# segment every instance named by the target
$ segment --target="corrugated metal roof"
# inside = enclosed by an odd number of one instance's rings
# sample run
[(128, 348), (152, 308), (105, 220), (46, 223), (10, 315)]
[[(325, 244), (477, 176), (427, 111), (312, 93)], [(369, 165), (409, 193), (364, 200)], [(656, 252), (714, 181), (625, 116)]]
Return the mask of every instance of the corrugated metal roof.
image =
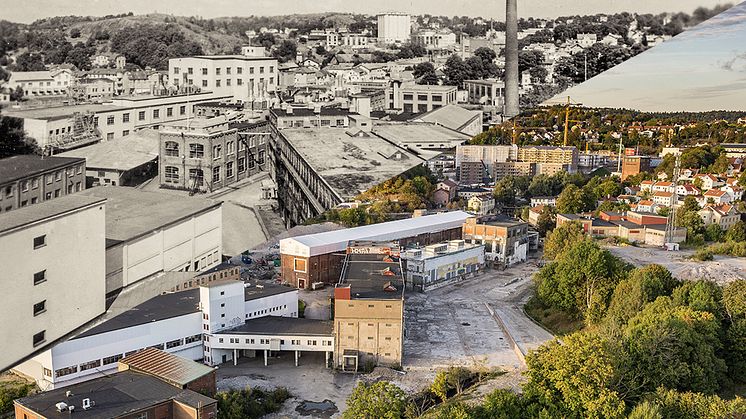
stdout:
[(168, 382), (182, 387), (212, 372), (214, 368), (153, 348), (149, 348), (121, 359), (119, 362), (128, 366), (130, 369), (157, 377)]
[(344, 251), (349, 241), (360, 240), (386, 241), (415, 236), (425, 233), (441, 231), (461, 226), (470, 215), (462, 211), (449, 212), (412, 218), (315, 234), (293, 237), (280, 240), (280, 253), (285, 254), (305, 257), (336, 252)]

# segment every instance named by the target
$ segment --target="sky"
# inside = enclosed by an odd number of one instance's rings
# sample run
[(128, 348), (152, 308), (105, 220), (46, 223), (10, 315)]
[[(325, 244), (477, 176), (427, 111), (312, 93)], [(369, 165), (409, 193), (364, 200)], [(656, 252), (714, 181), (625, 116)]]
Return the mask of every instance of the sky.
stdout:
[(569, 94), (572, 101), (588, 107), (617, 107), (647, 111), (689, 111), (694, 112), (714, 110), (746, 111), (746, 1), (727, 11), (603, 73), (566, 91), (546, 103), (564, 102)]
[[(385, 11), (398, 11), (416, 14), (448, 15), (492, 17), (503, 20), (506, 0), (289, 0), (77, 0), (0, 0), (0, 19), (26, 23), (45, 17), (67, 15), (91, 15), (98, 16), (131, 12), (141, 14), (157, 12), (183, 16), (201, 16), (205, 18), (228, 16), (273, 15), (335, 11), (373, 14)], [(699, 6), (711, 7), (729, 1), (719, 0), (518, 0), (519, 15), (525, 17), (555, 17), (560, 16), (623, 12), (654, 13), (683, 11), (689, 13)]]

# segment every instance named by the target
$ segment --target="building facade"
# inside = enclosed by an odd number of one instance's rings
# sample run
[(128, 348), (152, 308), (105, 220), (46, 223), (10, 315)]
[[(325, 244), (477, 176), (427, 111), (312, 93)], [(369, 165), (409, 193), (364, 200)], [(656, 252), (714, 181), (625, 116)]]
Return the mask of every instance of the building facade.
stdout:
[(468, 243), (485, 245), (487, 259), (504, 264), (508, 266), (527, 260), (529, 247), (528, 227), (527, 223), (518, 221), (490, 221), (489, 219), (479, 220), (475, 217), (467, 219), (463, 226), (463, 239)]
[(384, 43), (388, 44), (395, 43), (404, 43), (410, 40), (411, 30), (411, 19), (409, 15), (404, 13), (384, 13), (377, 16), (378, 39), (379, 43)]
[(0, 258), (4, 271), (1, 281), (5, 289), (4, 300), (0, 313), (4, 320), (1, 326), (4, 348), (0, 357), (0, 369), (7, 369), (27, 357), (40, 351), (104, 313), (105, 309), (105, 267), (104, 263), (105, 199), (72, 195), (3, 214), (0, 226)]
[(442, 243), (419, 248), (406, 250), (402, 255), (407, 289), (412, 289), (425, 292), (451, 283), (460, 281), (476, 274), (484, 265), (484, 246), (467, 243), (461, 239)]
[(55, 157), (42, 157), (34, 155), (17, 155), (0, 160), (0, 212), (7, 212), (19, 208), (51, 200), (84, 190), (86, 186), (85, 176), (86, 168), (86, 160), (81, 158)]
[(173, 86), (191, 85), (206, 91), (210, 91), (221, 96), (230, 96), (234, 99), (246, 102), (262, 102), (268, 104), (276, 89), (279, 80), (278, 64), (277, 59), (270, 57), (244, 56), (238, 55), (226, 55), (224, 56), (199, 56), (169, 59), (169, 81)]
[(161, 186), (198, 192), (214, 191), (258, 173), (266, 167), (266, 148), (270, 134), (267, 122), (238, 124), (230, 124), (227, 118), (223, 115), (211, 118), (201, 118), (179, 123), (170, 124), (160, 131), (160, 151), (159, 178)]

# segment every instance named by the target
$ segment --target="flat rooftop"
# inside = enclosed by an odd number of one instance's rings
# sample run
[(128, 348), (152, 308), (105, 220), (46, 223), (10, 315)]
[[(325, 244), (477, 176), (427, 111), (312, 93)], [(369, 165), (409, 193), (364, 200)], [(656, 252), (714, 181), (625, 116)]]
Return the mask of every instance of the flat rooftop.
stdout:
[[(352, 299), (360, 298), (369, 299), (398, 300), (403, 298), (404, 284), (399, 258), (395, 258), (394, 261), (386, 261), (387, 255), (383, 254), (348, 254), (346, 261), (346, 267), (337, 286), (350, 286)], [(392, 290), (387, 290), (385, 286), (392, 286)]]
[(97, 325), (74, 337), (73, 339), (83, 338), (140, 325), (177, 317), (199, 312), (200, 293), (198, 288), (179, 292), (163, 294), (152, 298), (143, 303), (132, 308), (104, 322)]
[(6, 232), (52, 218), (65, 215), (87, 207), (106, 203), (104, 199), (96, 197), (83, 196), (76, 194), (72, 194), (17, 209), (0, 215), (0, 235)]
[(243, 325), (230, 329), (219, 331), (214, 334), (274, 335), (289, 336), (314, 336), (331, 337), (333, 334), (333, 322), (331, 321), (290, 317), (267, 316), (248, 320)]
[(102, 169), (128, 171), (148, 163), (158, 158), (159, 154), (159, 139), (157, 135), (148, 135), (140, 133), (135, 133), (120, 139), (108, 141), (102, 141), (95, 144), (58, 154), (57, 156), (85, 158), (87, 169)]
[(458, 131), (478, 118), (481, 126), (482, 111), (478, 111), (468, 110), (456, 104), (450, 104), (445, 106), (444, 106), (423, 114), (416, 118), (417, 119), (426, 122), (442, 125), (450, 129)]
[(3, 114), (7, 116), (30, 119), (51, 120), (63, 119), (72, 117), (76, 113), (84, 113), (91, 112), (96, 113), (110, 111), (122, 110), (124, 108), (108, 104), (84, 104), (78, 105), (57, 106), (22, 110), (4, 110)]
[(299, 128), (297, 129), (284, 129), (279, 132), (306, 161), (331, 187), (343, 200), (351, 198), (423, 162), (422, 159), (375, 136), (365, 137), (351, 137), (345, 128)]
[(66, 167), (75, 164), (83, 163), (84, 161), (80, 158), (69, 156), (62, 156), (43, 157), (35, 155), (18, 155), (16, 156), (8, 157), (0, 160), (0, 185), (15, 181), (21, 179), (41, 174), (50, 171)]
[(258, 286), (256, 284), (247, 282), (245, 288), (245, 301), (253, 300), (270, 296), (282, 294), (290, 292), (297, 292), (297, 288), (290, 287), (281, 285), (268, 283), (269, 284), (262, 284)]
[[(39, 393), (32, 396), (22, 398), (17, 400), (20, 405), (48, 419), (68, 419), (72, 417), (88, 419), (93, 418), (105, 418), (124, 417), (134, 412), (154, 406), (170, 400), (176, 400), (192, 407), (204, 406), (214, 404), (215, 400), (190, 390), (184, 390), (169, 384), (155, 377), (131, 371), (124, 371), (65, 387)], [(69, 406), (75, 406), (74, 413), (68, 411), (60, 412), (55, 408), (58, 402), (63, 402)], [(82, 409), (82, 402), (85, 397), (95, 402), (94, 406), (86, 410)], [(68, 398), (68, 391), (72, 393)]]
[(110, 240), (127, 241), (198, 214), (220, 207), (222, 202), (193, 197), (187, 197), (157, 192), (149, 192), (127, 187), (110, 187), (102, 186), (84, 190), (77, 194), (86, 196), (107, 199), (106, 206), (106, 238)]
[(441, 148), (444, 144), (446, 148), (455, 147), (462, 144), (471, 139), (471, 136), (440, 125), (436, 125), (432, 123), (420, 122), (394, 123), (387, 123), (383, 122), (374, 125), (372, 131), (376, 135), (388, 141), (401, 147), (406, 147), (416, 149)]

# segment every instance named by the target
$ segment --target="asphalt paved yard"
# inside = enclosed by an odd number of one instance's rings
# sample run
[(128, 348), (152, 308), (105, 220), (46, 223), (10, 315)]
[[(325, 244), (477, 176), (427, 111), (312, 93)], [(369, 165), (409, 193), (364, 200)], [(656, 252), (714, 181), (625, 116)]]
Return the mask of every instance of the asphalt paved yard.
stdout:
[(523, 354), (545, 342), (552, 339), (552, 335), (525, 316), (521, 308), (530, 296), (531, 277), (538, 268), (532, 261), (502, 271), (488, 270), (474, 278), (425, 293), (410, 292), (406, 295), (405, 314), (406, 328), (404, 362), (405, 369), (430, 369), (453, 365), (467, 365), (500, 366), (508, 369), (521, 368), (521, 361), (510, 345), (507, 337), (487, 308), (487, 303), (502, 320)]

